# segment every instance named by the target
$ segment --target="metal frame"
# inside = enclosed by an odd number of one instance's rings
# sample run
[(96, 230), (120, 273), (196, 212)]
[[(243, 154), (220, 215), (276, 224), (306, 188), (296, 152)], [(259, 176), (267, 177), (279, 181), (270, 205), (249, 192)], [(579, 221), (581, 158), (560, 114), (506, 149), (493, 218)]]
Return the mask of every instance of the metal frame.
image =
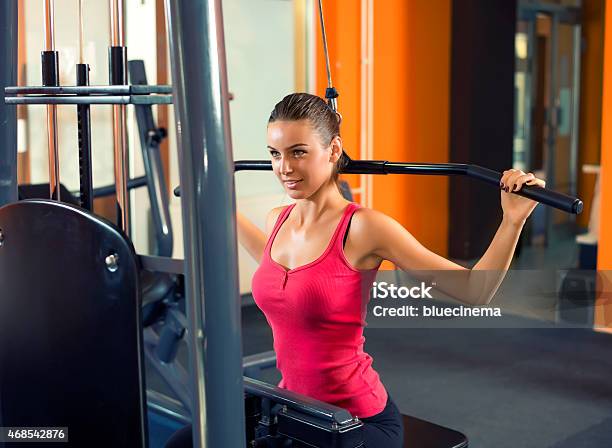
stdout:
[[(182, 184), (185, 188), (183, 201), (186, 295), (189, 339), (193, 412), (194, 446), (244, 446), (245, 440), (240, 325), (235, 218), (235, 203), (229, 122), (228, 97), (220, 0), (174, 1), (167, 0), (166, 4), (177, 99), (177, 125)], [(17, 159), (16, 111), (10, 104), (110, 104), (129, 104), (171, 103), (171, 97), (136, 97), (132, 95), (81, 98), (48, 96), (7, 98), (0, 106), (0, 206), (17, 200)], [(5, 0), (0, 3), (0, 55), (4, 63), (0, 69), (0, 85), (13, 87), (17, 82), (17, 0)], [(57, 89), (56, 93), (92, 94), (92, 87)], [(104, 89), (106, 94), (126, 88), (119, 86)], [(16, 88), (5, 93), (21, 94), (26, 92)], [(119, 128), (116, 137), (122, 140), (123, 130)], [(166, 93), (165, 88), (158, 88), (157, 93)], [(124, 217), (123, 228), (128, 228)]]
[(172, 104), (172, 87), (165, 85), (103, 85), (101, 86), (9, 86), (4, 89), (6, 104), (60, 104), (64, 105), (73, 104), (109, 104), (120, 105), (133, 104), (137, 105)]
[[(113, 107), (113, 121), (114, 173), (115, 177), (117, 214), (118, 225), (127, 235), (131, 235), (130, 228), (130, 200), (127, 185), (127, 181), (129, 177), (128, 168), (129, 163), (128, 159), (129, 155), (127, 128), (127, 116), (126, 103), (115, 103)], [(110, 12), (110, 37), (111, 45), (108, 52), (109, 56), (109, 85), (123, 85), (127, 83), (127, 50), (124, 39), (125, 18), (125, 6), (123, 0), (109, 0)]]
[(102, 85), (100, 86), (27, 86), (11, 86), (4, 89), (7, 96), (22, 95), (30, 94), (35, 95), (128, 95), (166, 94), (172, 94), (172, 86), (164, 85)]
[(238, 447), (245, 444), (245, 423), (243, 393), (240, 307), (238, 287), (234, 178), (229, 123), (229, 108), (221, 0), (165, 0), (175, 94), (176, 126), (180, 166), (180, 177), (183, 188), (182, 206), (185, 255), (185, 280), (192, 397), (193, 433), (193, 446)]
[(7, 97), (5, 103), (10, 105), (21, 104), (39, 105), (43, 104), (50, 105), (68, 105), (89, 104), (93, 105), (98, 104), (126, 105), (129, 104), (141, 105), (154, 104), (172, 104), (172, 97), (169, 95), (161, 95), (149, 96), (137, 95), (115, 96), (76, 96), (29, 96)]
[[(43, 84), (50, 86), (57, 86), (59, 82), (58, 53), (55, 49), (54, 34), (54, 0), (44, 0), (44, 41), (45, 51), (41, 52), (42, 70), (42, 78)], [(50, 198), (60, 201), (60, 166), (57, 127), (57, 107), (53, 104), (47, 104), (47, 132), (48, 138), (49, 178)]]
[[(4, 94), (0, 106), (0, 207), (17, 200), (17, 116), (16, 109), (4, 103)], [(17, 81), (17, 70), (18, 64), (17, 56), (18, 44), (17, 31), (18, 21), (17, 0), (5, 0), (0, 2), (0, 62), (0, 85), (15, 85)]]
[[(150, 201), (151, 212), (155, 233), (156, 249), (154, 253), (161, 256), (171, 256), (173, 249), (173, 232), (169, 209), (168, 191), (164, 175), (160, 151), (160, 143), (167, 134), (165, 130), (157, 127), (154, 120), (151, 105), (136, 105), (135, 110), (141, 146), (141, 151), (147, 179), (147, 188)], [(133, 60), (128, 62), (130, 80), (133, 84), (147, 86), (147, 81), (143, 60)]]

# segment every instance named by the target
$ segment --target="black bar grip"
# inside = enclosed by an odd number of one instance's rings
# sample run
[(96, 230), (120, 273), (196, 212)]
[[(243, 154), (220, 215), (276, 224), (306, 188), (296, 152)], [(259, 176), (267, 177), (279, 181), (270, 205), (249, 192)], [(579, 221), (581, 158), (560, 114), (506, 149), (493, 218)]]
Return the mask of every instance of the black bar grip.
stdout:
[(111, 46), (109, 49), (109, 84), (114, 85), (126, 85), (128, 82), (127, 69), (128, 71), (127, 54), (127, 47), (117, 46)]
[[(528, 198), (573, 214), (580, 214), (583, 209), (583, 203), (580, 199), (538, 186), (523, 185), (520, 191), (513, 193)], [(466, 174), (470, 177), (475, 178), (494, 185), (499, 186), (502, 176), (499, 172), (475, 165), (468, 165)]]
[(59, 86), (59, 74), (58, 51), (41, 51), (42, 77), (42, 86)]
[(77, 82), (77, 86), (89, 86), (89, 70), (90, 72), (89, 64), (77, 64), (76, 67)]

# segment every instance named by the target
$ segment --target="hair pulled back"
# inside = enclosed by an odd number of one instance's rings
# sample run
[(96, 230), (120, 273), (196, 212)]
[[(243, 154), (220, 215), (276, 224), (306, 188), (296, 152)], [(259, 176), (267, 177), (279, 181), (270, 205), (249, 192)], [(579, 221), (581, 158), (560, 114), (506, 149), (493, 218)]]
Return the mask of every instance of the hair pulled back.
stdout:
[[(268, 124), (278, 121), (294, 121), (307, 120), (321, 139), (322, 144), (326, 146), (330, 144), (334, 137), (340, 136), (340, 124), (341, 120), (340, 115), (329, 107), (325, 100), (315, 95), (304, 93), (294, 93), (286, 96), (279, 102), (275, 106), (268, 121)], [(341, 157), (335, 165), (332, 177), (333, 182), (338, 183), (339, 172), (345, 167), (348, 162), (348, 158), (343, 151)]]

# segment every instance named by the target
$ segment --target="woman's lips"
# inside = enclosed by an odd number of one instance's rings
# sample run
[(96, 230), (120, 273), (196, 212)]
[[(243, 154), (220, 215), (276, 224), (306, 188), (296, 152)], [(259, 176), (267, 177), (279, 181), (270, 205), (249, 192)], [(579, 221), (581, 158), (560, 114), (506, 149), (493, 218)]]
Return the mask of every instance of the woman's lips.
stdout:
[(293, 180), (291, 181), (284, 181), (285, 186), (289, 189), (291, 189), (293, 190), (297, 188), (296, 185), (302, 180)]

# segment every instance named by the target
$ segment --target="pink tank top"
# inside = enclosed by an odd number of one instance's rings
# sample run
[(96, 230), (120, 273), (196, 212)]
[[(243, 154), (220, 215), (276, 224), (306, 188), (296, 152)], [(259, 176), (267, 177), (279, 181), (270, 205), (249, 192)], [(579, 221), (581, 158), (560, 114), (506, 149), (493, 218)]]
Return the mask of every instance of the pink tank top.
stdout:
[(278, 368), (283, 377), (278, 386), (346, 409), (354, 416), (364, 418), (372, 416), (382, 411), (386, 405), (387, 393), (377, 373), (372, 367), (372, 359), (363, 349), (365, 340), (363, 333), (369, 291), (375, 278), (377, 270), (357, 270), (348, 263), (343, 251), (343, 240), (351, 217), (359, 205), (352, 203), (347, 206), (327, 248), (319, 258), (305, 265), (288, 270), (273, 260), (271, 256), (272, 244), (280, 228), (296, 205), (291, 205), (282, 211), (267, 242), (261, 262), (252, 280), (252, 292), (256, 303), (264, 313), (272, 329)]

